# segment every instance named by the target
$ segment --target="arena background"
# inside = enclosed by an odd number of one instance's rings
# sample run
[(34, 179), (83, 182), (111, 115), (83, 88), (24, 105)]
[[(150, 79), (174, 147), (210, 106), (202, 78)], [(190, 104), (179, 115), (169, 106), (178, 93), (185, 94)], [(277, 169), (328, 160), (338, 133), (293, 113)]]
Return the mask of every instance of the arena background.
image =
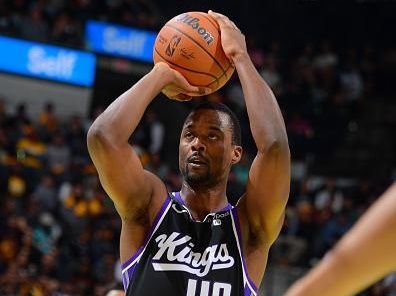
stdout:
[[(237, 23), (246, 36), (251, 57), (261, 74), (274, 90), (285, 118), (292, 156), (292, 178), (290, 199), (282, 233), (272, 249), (264, 282), (261, 288), (262, 295), (280, 296), (290, 284), (312, 267), (351, 226), (396, 177), (396, 103), (394, 86), (396, 62), (395, 33), (396, 24), (395, 5), (390, 1), (245, 1), (75, 0), (0, 1), (0, 295), (103, 295), (110, 289), (120, 285), (118, 250), (120, 222), (111, 202), (101, 188), (86, 149), (86, 132), (91, 122), (107, 105), (148, 71), (152, 65), (143, 58), (144, 52), (136, 51), (133, 34), (123, 36), (119, 30), (118, 48), (95, 48), (94, 40), (89, 40), (87, 26), (95, 20), (106, 26), (118, 25), (156, 33), (169, 18), (186, 11), (211, 9), (226, 14)], [(177, 145), (181, 124), (188, 111), (196, 102), (176, 103), (159, 96), (153, 103), (131, 141), (139, 153), (145, 166), (159, 175), (171, 190), (180, 188), (180, 179), (177, 174)], [(233, 170), (230, 178), (228, 195), (233, 203), (243, 190), (250, 162), (255, 152), (240, 86), (235, 76), (226, 86), (208, 99), (225, 102), (237, 113), (242, 122), (245, 157)], [(391, 275), (359, 295), (396, 295), (396, 275)], [(71, 56), (83, 60), (82, 77), (69, 68), (63, 70), (60, 60), (64, 50), (82, 50), (65, 54), (66, 59)], [(28, 54), (28, 62), (12, 46), (22, 46)], [(123, 57), (131, 52), (135, 57)]]

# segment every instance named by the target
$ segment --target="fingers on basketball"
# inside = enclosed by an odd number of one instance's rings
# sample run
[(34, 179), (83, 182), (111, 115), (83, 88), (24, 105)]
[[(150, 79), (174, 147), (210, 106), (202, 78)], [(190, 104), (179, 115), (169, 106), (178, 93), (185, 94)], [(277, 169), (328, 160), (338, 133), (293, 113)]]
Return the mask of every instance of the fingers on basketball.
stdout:
[(220, 27), (225, 27), (227, 26), (238, 31), (240, 31), (240, 30), (232, 20), (231, 20), (226, 16), (220, 13), (214, 12), (211, 10), (209, 10), (209, 14), (218, 22)]
[(171, 68), (181, 73), (191, 85), (209, 89), (207, 93), (205, 89), (196, 89), (186, 88), (189, 90), (182, 92), (194, 96), (201, 96), (220, 89), (231, 77), (235, 69), (229, 59), (224, 52), (222, 46), (219, 25), (214, 18), (207, 14), (202, 12), (187, 12), (173, 18), (167, 22), (159, 32), (154, 45), (153, 57), (155, 63), (161, 62), (165, 62), (169, 64)]
[(188, 101), (192, 99), (192, 97), (187, 94), (182, 93), (175, 91), (174, 91), (164, 88), (162, 91), (163, 94), (169, 98), (169, 99), (183, 102), (184, 101)]

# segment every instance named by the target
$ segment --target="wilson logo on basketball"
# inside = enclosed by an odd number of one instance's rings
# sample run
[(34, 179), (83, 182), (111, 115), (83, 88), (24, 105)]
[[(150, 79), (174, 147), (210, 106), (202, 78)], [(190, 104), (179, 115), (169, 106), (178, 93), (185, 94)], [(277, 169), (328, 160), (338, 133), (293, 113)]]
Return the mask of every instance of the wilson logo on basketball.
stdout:
[(176, 48), (180, 42), (181, 41), (181, 37), (177, 35), (174, 35), (171, 39), (166, 49), (166, 54), (170, 57), (172, 57)]
[(190, 26), (195, 30), (198, 32), (198, 33), (207, 43), (209, 46), (214, 40), (214, 39), (213, 35), (200, 25), (199, 21), (201, 21), (197, 18), (193, 17), (188, 14), (182, 14), (180, 17), (176, 18), (176, 21), (184, 23)]

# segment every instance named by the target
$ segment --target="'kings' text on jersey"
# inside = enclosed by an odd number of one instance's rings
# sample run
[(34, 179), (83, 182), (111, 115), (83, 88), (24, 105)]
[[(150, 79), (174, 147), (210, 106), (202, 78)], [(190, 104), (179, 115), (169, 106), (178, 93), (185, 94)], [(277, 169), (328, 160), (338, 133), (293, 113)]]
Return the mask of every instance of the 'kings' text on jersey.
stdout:
[(229, 205), (220, 212), (208, 214), (202, 222), (193, 221), (190, 213), (177, 192), (168, 196), (156, 218), (151, 230), (145, 243), (134, 256), (122, 265), (123, 281), (127, 296), (152, 296), (156, 295), (189, 296), (247, 296), (256, 295), (257, 289), (248, 276), (240, 245), (240, 236), (239, 223), (236, 209)]

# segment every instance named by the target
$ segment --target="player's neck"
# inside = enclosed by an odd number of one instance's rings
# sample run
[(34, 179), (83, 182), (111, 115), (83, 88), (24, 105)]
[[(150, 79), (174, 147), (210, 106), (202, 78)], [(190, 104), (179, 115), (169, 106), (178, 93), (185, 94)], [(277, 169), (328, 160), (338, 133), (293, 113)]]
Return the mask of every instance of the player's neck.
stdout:
[(219, 211), (225, 208), (228, 204), (228, 200), (226, 196), (226, 185), (220, 184), (210, 188), (206, 188), (202, 189), (192, 188), (187, 184), (183, 183), (181, 191), (180, 190), (181, 197), (193, 216), (194, 219), (201, 221), (205, 218), (207, 214)]

